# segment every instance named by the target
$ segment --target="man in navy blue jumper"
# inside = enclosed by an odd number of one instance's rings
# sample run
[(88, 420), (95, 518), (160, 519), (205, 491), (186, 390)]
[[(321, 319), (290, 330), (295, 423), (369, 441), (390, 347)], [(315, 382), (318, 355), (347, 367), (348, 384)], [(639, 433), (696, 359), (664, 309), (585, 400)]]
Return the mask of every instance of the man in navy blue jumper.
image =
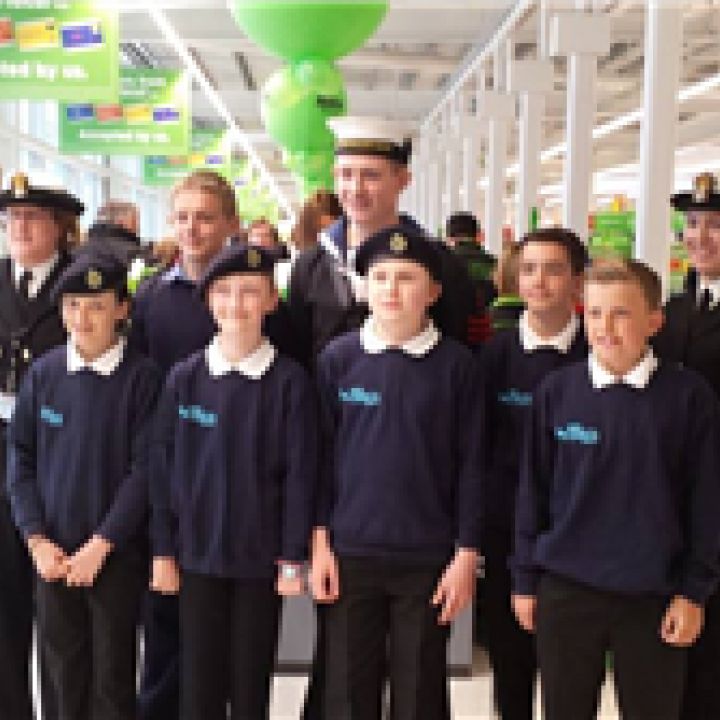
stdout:
[(148, 454), (154, 409), (161, 378), (153, 363), (127, 347), (117, 328), (127, 320), (129, 310), (125, 266), (110, 255), (83, 255), (66, 268), (55, 289), (70, 342), (53, 350), (33, 364), (22, 385), (8, 437), (8, 485), (14, 518), (30, 551), (37, 572), (36, 593), (41, 641), (62, 718), (134, 720), (137, 716), (136, 685), (137, 632), (141, 602), (147, 580)]
[(333, 340), (318, 359), (317, 371), (321, 397), (324, 457), (317, 524), (313, 538), (311, 581), (314, 598), (323, 606), (324, 630), (317, 652), (325, 667), (321, 718), (375, 720), (381, 717), (386, 663), (390, 682), (392, 719), (449, 718), (446, 670), (446, 648), (450, 622), (469, 604), (474, 591), (477, 556), (483, 430), (481, 390), (476, 362), (471, 352), (454, 340), (442, 337), (427, 312), (440, 293), (441, 264), (435, 246), (420, 233), (398, 225), (369, 237), (356, 254), (356, 271), (366, 278), (371, 314), (360, 329)]
[(587, 263), (587, 250), (576, 234), (563, 228), (546, 228), (527, 233), (519, 243), (519, 293), (527, 306), (518, 327), (502, 330), (493, 336), (482, 350), (483, 374), (486, 385), (487, 469), (483, 503), (482, 544), (485, 572), (479, 591), (478, 618), (484, 629), (492, 666), (495, 705), (502, 720), (530, 720), (534, 717), (533, 706), (537, 668), (534, 639), (519, 626), (512, 611), (509, 560), (511, 554), (515, 504), (524, 426), (530, 414), (535, 390), (544, 377), (553, 370), (586, 357), (589, 350), (575, 309), (582, 293), (583, 272)]
[(280, 595), (297, 595), (304, 589), (300, 574), (310, 534), (317, 469), (316, 398), (310, 379), (300, 365), (282, 356), (262, 334), (263, 317), (274, 309), (279, 299), (273, 283), (274, 256), (271, 250), (236, 244), (223, 250), (205, 272), (197, 291), (206, 298), (219, 331), (210, 345), (174, 367), (168, 379), (158, 413), (158, 452), (153, 474), (154, 588), (162, 592), (180, 592), (181, 656), (181, 717), (185, 719), (226, 720), (228, 705), (232, 719), (266, 718), (279, 629)]
[(600, 263), (589, 271), (585, 288), (585, 322), (592, 354), (589, 359), (550, 374), (536, 392), (527, 434), (516, 518), (516, 545), (513, 570), (513, 605), (519, 622), (527, 631), (536, 631), (545, 715), (549, 720), (582, 720), (595, 717), (607, 650), (613, 652), (615, 681), (623, 717), (674, 720), (679, 717), (687, 649), (697, 639), (703, 624), (703, 607), (717, 585), (720, 544), (720, 468), (717, 400), (706, 382), (693, 371), (656, 359), (647, 342), (662, 324), (660, 280), (650, 269), (636, 261)]

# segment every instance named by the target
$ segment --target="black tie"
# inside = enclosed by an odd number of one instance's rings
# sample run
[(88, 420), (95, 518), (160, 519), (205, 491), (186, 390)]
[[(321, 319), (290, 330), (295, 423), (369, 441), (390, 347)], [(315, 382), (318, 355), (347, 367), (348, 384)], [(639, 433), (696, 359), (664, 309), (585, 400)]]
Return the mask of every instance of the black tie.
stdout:
[(29, 270), (25, 270), (22, 274), (19, 281), (18, 288), (19, 292), (24, 299), (29, 300), (29, 286), (33, 276), (33, 273)]
[(712, 301), (712, 292), (708, 289), (706, 289), (701, 292), (698, 304), (698, 309), (701, 311), (706, 311), (710, 309)]

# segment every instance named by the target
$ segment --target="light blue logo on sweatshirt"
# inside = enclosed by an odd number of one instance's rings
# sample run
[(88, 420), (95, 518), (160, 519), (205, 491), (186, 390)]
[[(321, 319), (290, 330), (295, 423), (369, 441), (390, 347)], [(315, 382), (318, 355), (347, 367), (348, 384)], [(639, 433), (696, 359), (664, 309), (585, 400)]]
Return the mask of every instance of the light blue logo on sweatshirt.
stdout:
[(600, 440), (600, 434), (599, 430), (592, 428), (585, 428), (580, 423), (572, 422), (563, 427), (555, 427), (555, 435), (558, 440), (562, 442), (573, 442), (585, 445), (597, 445)]
[(187, 421), (193, 422), (203, 427), (207, 428), (216, 427), (218, 422), (218, 414), (208, 411), (197, 405), (186, 406), (181, 404), (178, 408), (178, 413), (180, 418)]
[(40, 417), (42, 421), (51, 426), (56, 427), (62, 427), (64, 423), (64, 415), (47, 406), (42, 406), (40, 410)]
[(360, 387), (354, 387), (348, 390), (339, 389), (339, 398), (341, 402), (346, 403), (363, 405), (367, 407), (378, 407), (381, 403), (381, 393), (368, 391)]
[(532, 394), (530, 393), (522, 392), (516, 389), (512, 388), (499, 393), (498, 398), (499, 402), (506, 405), (521, 407), (528, 407), (532, 405)]

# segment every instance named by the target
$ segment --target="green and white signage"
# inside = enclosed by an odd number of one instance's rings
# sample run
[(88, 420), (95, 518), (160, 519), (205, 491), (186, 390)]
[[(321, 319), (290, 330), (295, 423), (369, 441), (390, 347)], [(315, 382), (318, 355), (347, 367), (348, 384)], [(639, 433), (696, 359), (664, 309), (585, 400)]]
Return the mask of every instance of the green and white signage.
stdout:
[(59, 150), (64, 153), (118, 155), (184, 155), (189, 152), (190, 134), (190, 85), (187, 73), (179, 71), (147, 69), (124, 69), (120, 71), (120, 97), (109, 103), (63, 103), (60, 108), (60, 133)]
[(119, 65), (118, 44), (118, 12), (103, 1), (72, 0), (0, 0), (0, 100), (29, 99), (93, 102), (112, 102), (117, 98)]
[(144, 158), (143, 176), (145, 184), (153, 186), (167, 186), (173, 184), (195, 170), (211, 170), (230, 180), (231, 150), (227, 130), (202, 130), (196, 129), (192, 131), (191, 146), (191, 153), (187, 155), (149, 155)]

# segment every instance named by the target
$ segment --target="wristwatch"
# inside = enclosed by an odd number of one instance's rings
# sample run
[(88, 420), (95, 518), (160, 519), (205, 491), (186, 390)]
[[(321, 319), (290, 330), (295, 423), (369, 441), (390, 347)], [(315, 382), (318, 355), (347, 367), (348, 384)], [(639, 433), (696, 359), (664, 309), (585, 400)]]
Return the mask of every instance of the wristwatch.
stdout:
[(295, 565), (287, 564), (283, 564), (280, 566), (281, 578), (288, 580), (294, 580), (300, 578), (300, 567)]

